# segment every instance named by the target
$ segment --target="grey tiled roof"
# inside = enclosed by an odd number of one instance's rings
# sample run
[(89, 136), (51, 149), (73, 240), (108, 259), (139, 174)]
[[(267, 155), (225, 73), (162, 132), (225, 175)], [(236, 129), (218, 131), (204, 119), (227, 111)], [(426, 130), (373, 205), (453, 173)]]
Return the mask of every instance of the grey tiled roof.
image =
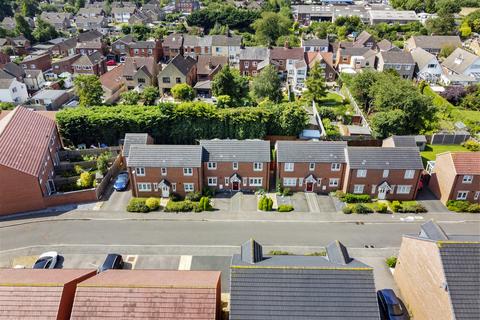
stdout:
[(255, 263), (249, 263), (241, 260), (241, 255), (234, 255), (232, 259), (230, 283), (231, 287), (230, 306), (230, 320), (246, 319), (250, 320), (283, 319), (366, 319), (370, 320), (379, 319), (379, 315), (372, 268), (360, 262), (353, 260), (347, 264), (335, 263), (324, 257), (314, 256), (265, 256), (262, 261)]
[(459, 36), (445, 36), (438, 35), (434, 36), (412, 36), (416, 47), (437, 49), (439, 50), (446, 46), (450, 46), (458, 47), (462, 44), (461, 40)]
[(201, 165), (202, 150), (200, 146), (190, 145), (132, 145), (130, 148), (127, 164), (130, 167), (200, 167)]
[(409, 52), (399, 51), (384, 51), (386, 52), (381, 52), (380, 55), (382, 56), (384, 63), (405, 64), (410, 64), (414, 65), (415, 61), (413, 60), (412, 56)]
[(211, 140), (201, 140), (200, 145), (204, 148), (203, 157), (203, 161), (226, 162), (270, 162), (270, 145), (268, 141), (260, 140), (244, 140), (226, 139), (222, 140), (216, 139)]
[(332, 163), (330, 162), (344, 163), (346, 162), (345, 153), (345, 149), (348, 143), (340, 141), (336, 142), (330, 141), (277, 141), (277, 162), (325, 162)]
[(454, 318), (458, 320), (469, 319), (478, 319), (480, 312), (480, 261), (480, 242), (463, 243), (459, 242), (448, 243), (448, 242), (439, 242), (439, 249), (444, 272), (455, 317)]
[(423, 169), (423, 166), (420, 154), (418, 148), (401, 148), (403, 147), (395, 148), (369, 147), (349, 147), (347, 150), (347, 161), (351, 169), (409, 169), (413, 170), (418, 169)]
[(461, 48), (458, 48), (443, 61), (442, 66), (453, 71), (458, 74), (462, 74), (475, 62), (480, 59), (480, 57)]
[(126, 133), (125, 136), (123, 146), (123, 156), (128, 156), (129, 154), (130, 146), (135, 144), (146, 145), (147, 143), (148, 138), (148, 134), (146, 133)]
[(262, 47), (245, 47), (240, 50), (240, 60), (262, 60), (262, 61), (267, 58), (268, 58), (269, 54), (268, 52), (268, 48)]
[(421, 225), (420, 237), (425, 238), (432, 240), (448, 240), (448, 237), (445, 233), (441, 227), (431, 220)]
[(394, 143), (395, 147), (414, 147), (418, 146), (416, 144), (415, 136), (393, 136), (391, 137)]

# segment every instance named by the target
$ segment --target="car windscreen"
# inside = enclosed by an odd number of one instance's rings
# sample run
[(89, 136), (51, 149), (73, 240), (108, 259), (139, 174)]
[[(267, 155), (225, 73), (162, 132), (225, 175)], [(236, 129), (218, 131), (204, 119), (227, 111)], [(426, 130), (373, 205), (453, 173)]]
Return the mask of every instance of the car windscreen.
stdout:
[(48, 258), (44, 258), (37, 260), (34, 265), (34, 268), (44, 268), (47, 263), (48, 263)]
[(388, 305), (389, 312), (391, 315), (398, 316), (403, 315), (404, 312), (400, 304), (395, 304), (391, 305)]

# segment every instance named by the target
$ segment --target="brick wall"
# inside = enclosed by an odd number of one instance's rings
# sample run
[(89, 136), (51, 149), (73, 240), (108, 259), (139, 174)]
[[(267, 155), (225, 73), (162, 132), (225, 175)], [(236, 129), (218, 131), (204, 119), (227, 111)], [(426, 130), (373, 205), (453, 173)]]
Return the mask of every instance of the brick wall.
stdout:
[[(308, 190), (309, 191), (327, 193), (340, 189), (342, 189), (344, 175), (346, 164), (342, 163), (339, 171), (331, 171), (331, 163), (315, 163), (314, 171), (309, 169), (310, 163), (305, 162), (305, 163), (296, 162), (294, 165), (294, 171), (292, 172), (285, 171), (285, 163), (278, 163), (277, 170), (277, 183), (280, 182), (282, 186), (286, 187), (293, 191), (307, 191), (308, 184), (303, 181), (301, 186), (298, 185), (298, 178), (304, 179), (305, 178), (312, 174), (317, 180), (317, 182), (312, 184), (313, 190)], [(297, 184), (295, 187), (291, 186), (283, 186), (283, 178), (297, 178)], [(329, 186), (329, 179), (334, 178), (339, 179), (338, 186)], [(318, 184), (318, 179), (321, 179), (320, 184)]]
[(63, 193), (57, 193), (50, 196), (45, 196), (44, 201), (45, 207), (49, 207), (63, 205), (73, 203), (79, 203), (92, 202), (97, 201), (96, 192), (95, 194), (95, 189), (90, 189), (82, 190)]
[(445, 279), (437, 245), (435, 242), (413, 239), (414, 238), (403, 237), (401, 246), (394, 275), (395, 281), (401, 292), (403, 300), (413, 315), (415, 319), (432, 320), (453, 320), (450, 298), (448, 294), (443, 288)]
[[(230, 178), (235, 172), (243, 179), (247, 179), (247, 181), (242, 181), (239, 186), (241, 190), (247, 190), (254, 191), (260, 188), (268, 190), (269, 186), (269, 163), (267, 162), (263, 163), (263, 167), (261, 171), (253, 171), (253, 162), (238, 162), (238, 170), (233, 170), (233, 162), (217, 162), (217, 168), (214, 170), (208, 170), (208, 163), (204, 162), (203, 165), (203, 176), (204, 185), (207, 186), (208, 181), (208, 177), (217, 177), (217, 186), (209, 186), (210, 188), (214, 188), (219, 191), (221, 185), (224, 190), (232, 190), (232, 184), (230, 181), (227, 186), (225, 182), (225, 178)], [(262, 178), (262, 186), (250, 186), (249, 179), (247, 178)]]

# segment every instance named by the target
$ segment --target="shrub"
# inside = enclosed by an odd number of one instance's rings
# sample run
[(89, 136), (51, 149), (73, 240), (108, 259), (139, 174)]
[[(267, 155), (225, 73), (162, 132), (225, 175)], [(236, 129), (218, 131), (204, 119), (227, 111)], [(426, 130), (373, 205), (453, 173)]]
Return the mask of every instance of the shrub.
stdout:
[(363, 204), (359, 203), (353, 207), (353, 211), (358, 214), (364, 214), (373, 213), (373, 209)]
[(471, 151), (480, 151), (480, 143), (472, 139), (468, 139), (470, 140), (465, 141), (462, 145), (467, 149)]
[(215, 196), (215, 192), (216, 193), (214, 188), (211, 188), (207, 186), (203, 188), (202, 193), (203, 196), (210, 197), (210, 198)]
[(402, 205), (402, 207), (399, 212), (404, 213), (422, 213), (427, 212), (426, 208), (420, 204), (408, 204), (406, 205)]
[(378, 213), (387, 213), (388, 211), (388, 206), (386, 204), (382, 203), (376, 203), (374, 207), (374, 211)]
[(198, 206), (201, 212), (202, 211), (208, 211), (212, 210), (212, 207), (210, 202), (210, 198), (208, 197), (201, 197), (200, 202), (199, 200)]
[(398, 211), (402, 209), (402, 206), (399, 201), (393, 201), (391, 204), (391, 208), (393, 212), (400, 212)]
[(388, 267), (391, 268), (395, 268), (397, 261), (397, 257), (393, 256), (389, 257), (385, 260), (385, 261)]
[(108, 162), (111, 157), (111, 154), (107, 152), (103, 153), (97, 158), (97, 168), (103, 175), (107, 172), (108, 168)]
[(279, 205), (277, 210), (279, 211), (277, 212), (289, 212), (294, 210), (293, 206), (291, 205), (285, 204), (280, 204), (282, 205)]
[(292, 255), (292, 253), (286, 251), (276, 250), (272, 250), (267, 254), (272, 255)]
[(145, 204), (149, 209), (151, 211), (156, 210), (160, 208), (160, 202), (158, 198), (150, 197), (151, 198), (146, 199)]
[(167, 204), (165, 208), (165, 212), (188, 212), (193, 210), (194, 206), (191, 201), (187, 200), (183, 201), (176, 201), (170, 200)]
[(182, 196), (175, 192), (173, 192), (169, 195), (169, 199), (174, 202), (180, 201), (182, 200)]
[(144, 198), (131, 198), (126, 208), (128, 212), (139, 212), (146, 213), (150, 211), (150, 209), (146, 204), (146, 199)]
[(317, 252), (314, 252), (306, 254), (304, 255), (309, 256), (325, 256), (327, 255), (326, 251), (321, 251)]
[(190, 192), (186, 194), (185, 199), (190, 201), (197, 202), (201, 199), (202, 195), (201, 196), (200, 192)]
[(77, 181), (77, 185), (82, 188), (89, 188), (93, 187), (94, 179), (94, 174), (93, 174), (89, 172), (83, 172), (80, 174), (80, 178)]
[(452, 211), (457, 212), (465, 212), (476, 213), (480, 213), (480, 206), (479, 204), (471, 203), (467, 201), (453, 200), (451, 200), (447, 202), (447, 208)]
[(343, 202), (350, 203), (367, 203), (371, 201), (371, 197), (370, 196), (365, 194), (361, 194), (357, 195), (357, 194), (346, 193), (339, 199), (343, 201)]
[(258, 205), (258, 209), (262, 211), (271, 211), (273, 206), (273, 200), (270, 198), (264, 195), (262, 195), (259, 200)]
[(473, 203), (472, 205), (471, 203), (467, 209), (467, 212), (472, 213), (480, 213), (480, 204)]
[(284, 196), (288, 196), (292, 195), (292, 193), (290, 189), (291, 188), (284, 188), (282, 192), (283, 197)]
[(344, 206), (342, 210), (344, 214), (351, 214), (353, 210), (352, 209), (352, 208), (348, 206)]
[(83, 169), (80, 165), (74, 165), (74, 170), (76, 174), (76, 175), (80, 175), (84, 170)]

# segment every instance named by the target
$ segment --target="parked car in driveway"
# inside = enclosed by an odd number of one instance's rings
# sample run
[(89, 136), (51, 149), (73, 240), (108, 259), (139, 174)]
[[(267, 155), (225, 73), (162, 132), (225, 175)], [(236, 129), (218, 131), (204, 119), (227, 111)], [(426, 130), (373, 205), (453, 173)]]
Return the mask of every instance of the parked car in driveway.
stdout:
[(115, 60), (108, 60), (106, 63), (107, 66), (115, 66), (117, 64)]
[(52, 252), (46, 252), (40, 255), (39, 257), (33, 266), (33, 269), (54, 269), (57, 263), (58, 259), (58, 253), (54, 251), (50, 251)]
[(98, 273), (111, 269), (123, 269), (124, 263), (121, 255), (112, 253), (114, 254), (108, 254), (104, 262), (98, 269)]
[(403, 305), (400, 300), (392, 289), (384, 289), (377, 291), (377, 297), (380, 311), (381, 319), (384, 320), (409, 320), (409, 316), (408, 312)]
[(113, 188), (117, 191), (122, 191), (126, 190), (129, 182), (129, 177), (127, 172), (120, 172), (115, 180)]

